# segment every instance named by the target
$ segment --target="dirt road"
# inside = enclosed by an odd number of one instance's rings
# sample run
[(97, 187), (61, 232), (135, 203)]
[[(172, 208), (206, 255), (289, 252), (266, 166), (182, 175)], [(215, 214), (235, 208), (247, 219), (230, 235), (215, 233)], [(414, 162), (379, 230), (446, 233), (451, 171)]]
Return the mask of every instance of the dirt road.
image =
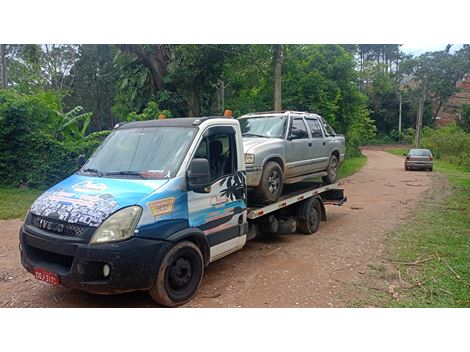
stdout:
[[(327, 211), (328, 221), (322, 223), (318, 232), (312, 236), (298, 235), (281, 236), (251, 241), (240, 251), (211, 264), (207, 269), (199, 293), (186, 307), (343, 307), (356, 298), (354, 283), (359, 283), (362, 275), (368, 271), (367, 265), (381, 256), (387, 232), (398, 225), (410, 215), (410, 211), (424, 195), (430, 184), (430, 172), (404, 172), (402, 159), (377, 149), (364, 149), (364, 153), (368, 158), (368, 163), (361, 171), (342, 181), (348, 201), (343, 207), (328, 206)], [(18, 232), (22, 220), (0, 221), (0, 307), (157, 307), (145, 292), (108, 296), (97, 296), (61, 287), (53, 287), (35, 280), (31, 274), (25, 272), (20, 263), (18, 248)]]

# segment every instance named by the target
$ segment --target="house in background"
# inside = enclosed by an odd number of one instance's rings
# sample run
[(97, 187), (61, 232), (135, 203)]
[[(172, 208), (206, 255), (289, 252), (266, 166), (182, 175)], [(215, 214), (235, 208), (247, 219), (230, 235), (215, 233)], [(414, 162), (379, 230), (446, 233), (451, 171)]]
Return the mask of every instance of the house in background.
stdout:
[(463, 104), (470, 104), (470, 73), (465, 75), (461, 81), (457, 83), (457, 87), (460, 91), (453, 96), (454, 97), (449, 98), (447, 102), (443, 105), (436, 119), (436, 125), (440, 126), (444, 126), (456, 121), (460, 119), (461, 108)]

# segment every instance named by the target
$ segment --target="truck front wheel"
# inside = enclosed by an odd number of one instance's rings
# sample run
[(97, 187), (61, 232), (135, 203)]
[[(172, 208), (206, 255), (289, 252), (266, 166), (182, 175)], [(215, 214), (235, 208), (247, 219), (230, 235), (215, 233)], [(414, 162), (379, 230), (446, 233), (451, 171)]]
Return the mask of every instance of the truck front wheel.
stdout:
[(283, 172), (281, 166), (277, 162), (273, 161), (268, 161), (265, 165), (263, 169), (260, 184), (256, 190), (254, 195), (257, 202), (264, 204), (270, 204), (276, 202), (280, 196), (282, 192), (283, 186)]
[(159, 268), (154, 285), (150, 288), (149, 293), (153, 300), (164, 306), (171, 307), (181, 305), (189, 301), (196, 293), (201, 283), (204, 270), (204, 261), (200, 249), (193, 243), (189, 241), (183, 241), (174, 245), (165, 255)]

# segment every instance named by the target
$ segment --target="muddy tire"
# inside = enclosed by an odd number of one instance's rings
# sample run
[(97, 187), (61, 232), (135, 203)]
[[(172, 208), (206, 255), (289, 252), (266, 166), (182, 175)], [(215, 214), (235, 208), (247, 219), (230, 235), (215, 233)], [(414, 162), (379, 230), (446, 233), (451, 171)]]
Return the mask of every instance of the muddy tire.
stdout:
[(329, 162), (327, 170), (326, 168), (327, 175), (322, 177), (323, 182), (326, 184), (330, 184), (335, 183), (337, 179), (338, 167), (339, 165), (338, 160), (335, 155), (331, 155)]
[(320, 224), (321, 216), (321, 207), (316, 198), (312, 197), (311, 198), (301, 203), (298, 207), (297, 212), (298, 224), (297, 228), (300, 233), (308, 235), (314, 234), (317, 231)]
[(281, 166), (277, 162), (273, 161), (268, 161), (264, 166), (259, 186), (255, 189), (254, 196), (257, 202), (263, 204), (270, 204), (276, 202), (282, 193), (283, 185), (283, 174)]
[(166, 307), (172, 307), (184, 304), (190, 300), (196, 293), (201, 283), (204, 271), (204, 261), (200, 249), (193, 243), (189, 241), (183, 241), (174, 245), (165, 255), (159, 268), (154, 284), (149, 290), (149, 294), (154, 301)]

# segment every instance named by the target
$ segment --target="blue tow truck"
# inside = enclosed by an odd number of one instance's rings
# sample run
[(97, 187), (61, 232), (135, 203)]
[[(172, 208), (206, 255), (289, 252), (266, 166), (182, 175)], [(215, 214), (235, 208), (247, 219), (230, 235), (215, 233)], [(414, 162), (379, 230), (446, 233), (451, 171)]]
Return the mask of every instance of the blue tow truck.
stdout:
[(307, 182), (290, 186), (276, 203), (265, 205), (250, 204), (250, 192), (246, 185), (245, 157), (239, 123), (234, 119), (219, 117), (201, 117), (144, 121), (119, 124), (76, 173), (47, 190), (33, 203), (20, 230), (19, 238), (22, 266), (39, 280), (98, 294), (109, 294), (146, 290), (157, 303), (170, 307), (186, 303), (195, 295), (201, 283), (205, 267), (210, 263), (242, 248), (246, 242), (261, 234), (315, 233), (321, 220), (326, 220), (325, 204), (342, 205), (347, 199), (337, 184), (325, 185)]

